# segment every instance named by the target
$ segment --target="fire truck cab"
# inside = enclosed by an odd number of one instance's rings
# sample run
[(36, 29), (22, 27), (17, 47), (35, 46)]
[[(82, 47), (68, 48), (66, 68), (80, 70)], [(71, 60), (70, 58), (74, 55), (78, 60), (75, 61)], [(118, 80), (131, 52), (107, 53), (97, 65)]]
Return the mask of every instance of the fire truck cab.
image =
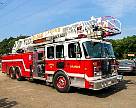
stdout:
[(34, 66), (33, 72), (33, 76), (34, 76), (40, 79), (44, 77), (47, 82), (53, 82), (55, 88), (61, 92), (64, 90), (60, 89), (64, 87), (64, 86), (68, 86), (67, 90), (72, 86), (76, 87), (85, 88), (96, 90), (100, 90), (101, 89), (118, 83), (118, 78), (121, 76), (118, 76), (117, 71), (117, 66), (114, 54), (112, 47), (112, 45), (108, 42), (100, 40), (91, 39), (85, 38), (81, 38), (83, 39), (77, 39), (63, 42), (48, 44), (43, 47), (41, 52), (40, 53), (41, 48), (39, 47), (33, 54), (33, 68)]

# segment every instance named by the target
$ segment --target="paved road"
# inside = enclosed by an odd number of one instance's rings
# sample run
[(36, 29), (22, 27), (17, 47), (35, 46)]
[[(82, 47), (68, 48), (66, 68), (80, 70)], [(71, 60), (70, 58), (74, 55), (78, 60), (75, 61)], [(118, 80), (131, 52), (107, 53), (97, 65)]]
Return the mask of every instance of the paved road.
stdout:
[(107, 89), (99, 91), (94, 91), (82, 89), (77, 89), (70, 92), (72, 93), (61, 93), (57, 92), (54, 88), (47, 86), (42, 82), (36, 82), (34, 83), (26, 81), (18, 81), (10, 79), (5, 75), (0, 72), (0, 108), (136, 108), (136, 76), (125, 76), (124, 81), (116, 86), (117, 87), (112, 87), (109, 89)]

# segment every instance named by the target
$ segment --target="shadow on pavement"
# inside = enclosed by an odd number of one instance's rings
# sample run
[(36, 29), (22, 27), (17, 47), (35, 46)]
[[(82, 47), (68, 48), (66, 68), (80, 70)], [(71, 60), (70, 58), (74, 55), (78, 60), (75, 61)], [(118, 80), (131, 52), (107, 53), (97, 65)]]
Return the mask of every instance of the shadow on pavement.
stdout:
[(46, 85), (46, 81), (38, 80), (39, 79), (34, 79), (28, 82), (33, 83), (41, 85)]
[(11, 108), (16, 105), (17, 105), (17, 102), (15, 101), (9, 101), (8, 98), (0, 98), (0, 108)]
[(111, 86), (111, 87), (96, 91), (92, 90), (84, 89), (72, 88), (71, 93), (76, 93), (84, 95), (93, 96), (101, 98), (105, 98), (119, 92), (125, 89), (127, 89), (128, 85), (133, 84), (131, 85), (136, 85), (136, 82), (135, 82), (131, 80), (123, 80), (123, 81), (114, 86)]
[[(126, 88), (130, 85), (136, 85), (136, 81), (130, 80), (124, 80), (120, 82), (116, 85), (115, 86), (111, 86), (111, 87), (96, 91), (92, 90), (85, 89), (72, 87), (71, 88), (69, 93), (75, 93), (84, 95), (93, 96), (101, 98), (105, 98), (121, 91), (125, 89), (128, 89)], [(54, 87), (50, 84), (48, 85), (48, 83), (47, 85), (45, 81), (35, 80), (31, 82), (33, 83), (43, 85), (45, 86), (46, 85), (49, 86), (53, 88)]]

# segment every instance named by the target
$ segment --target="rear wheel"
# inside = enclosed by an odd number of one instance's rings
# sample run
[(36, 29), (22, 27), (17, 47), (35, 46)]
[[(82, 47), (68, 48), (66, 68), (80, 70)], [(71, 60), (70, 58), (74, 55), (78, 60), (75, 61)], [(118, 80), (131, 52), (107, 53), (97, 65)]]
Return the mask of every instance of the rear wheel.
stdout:
[(15, 73), (16, 71), (16, 77), (18, 81), (19, 81), (23, 80), (23, 76), (22, 78), (20, 70), (19, 68), (16, 68)]
[(62, 72), (61, 71), (57, 73), (56, 73), (53, 80), (53, 84), (54, 86), (57, 90), (58, 91), (62, 93), (64, 93), (68, 92), (70, 88), (70, 84), (69, 80), (66, 75)]
[(14, 68), (10, 68), (9, 72), (9, 76), (11, 79), (15, 79), (16, 77), (16, 76)]

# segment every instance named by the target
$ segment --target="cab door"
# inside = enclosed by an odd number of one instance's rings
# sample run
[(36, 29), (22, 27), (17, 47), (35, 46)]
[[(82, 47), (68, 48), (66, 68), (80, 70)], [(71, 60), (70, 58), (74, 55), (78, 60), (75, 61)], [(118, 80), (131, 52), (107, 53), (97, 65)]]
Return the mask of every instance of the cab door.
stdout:
[(79, 42), (71, 42), (67, 44), (68, 51), (66, 52), (68, 53), (67, 60), (67, 65), (69, 69), (68, 72), (72, 75), (76, 75), (78, 78), (78, 74), (79, 76), (84, 73), (83, 72), (83, 70), (82, 72), (83, 66), (82, 65), (83, 63), (81, 61), (82, 56), (80, 44)]
[(55, 54), (56, 68), (57, 70), (62, 69), (60, 70), (65, 70), (66, 66), (65, 68), (65, 58), (64, 60), (65, 56), (65, 55), (64, 51), (65, 53), (64, 44), (62, 43), (57, 43), (59, 44), (55, 44)]
[(45, 58), (46, 56), (45, 65), (45, 73), (50, 74), (54, 73), (52, 72), (55, 71), (55, 53), (54, 55), (55, 51), (55, 46), (52, 44), (48, 44), (50, 45), (46, 45), (45, 50), (45, 55), (46, 53)]
[(53, 73), (58, 70), (60, 69), (64, 69), (65, 67), (65, 65), (64, 60), (65, 62), (64, 57), (64, 47), (63, 43), (58, 43), (51, 45), (47, 45), (46, 48), (46, 52), (47, 50), (46, 55), (46, 65), (45, 70), (46, 68), (46, 73), (50, 73), (49, 74), (53, 72)]

